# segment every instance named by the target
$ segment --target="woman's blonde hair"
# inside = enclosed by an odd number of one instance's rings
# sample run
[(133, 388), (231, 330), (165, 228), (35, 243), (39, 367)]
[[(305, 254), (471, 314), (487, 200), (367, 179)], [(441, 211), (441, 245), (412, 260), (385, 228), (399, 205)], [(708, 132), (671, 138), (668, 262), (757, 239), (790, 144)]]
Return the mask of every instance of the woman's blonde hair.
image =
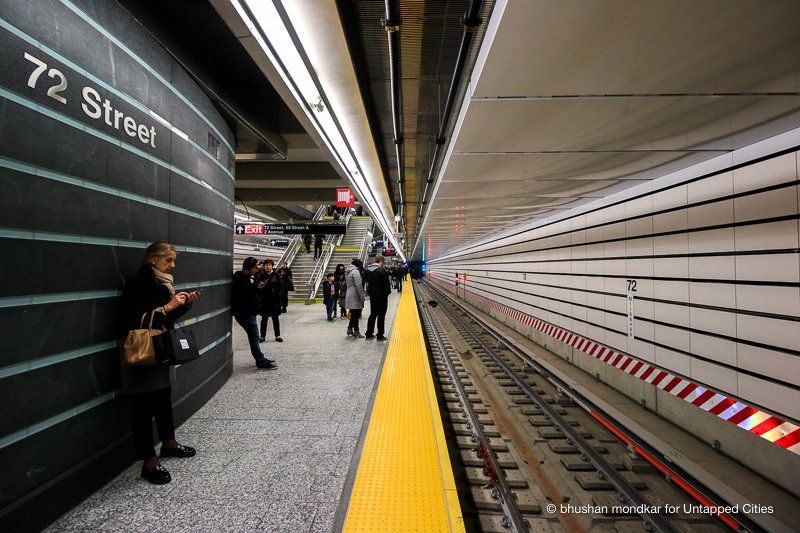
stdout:
[(144, 254), (139, 265), (142, 266), (152, 264), (155, 259), (166, 256), (174, 252), (177, 254), (177, 251), (173, 245), (162, 241), (157, 241), (149, 245)]

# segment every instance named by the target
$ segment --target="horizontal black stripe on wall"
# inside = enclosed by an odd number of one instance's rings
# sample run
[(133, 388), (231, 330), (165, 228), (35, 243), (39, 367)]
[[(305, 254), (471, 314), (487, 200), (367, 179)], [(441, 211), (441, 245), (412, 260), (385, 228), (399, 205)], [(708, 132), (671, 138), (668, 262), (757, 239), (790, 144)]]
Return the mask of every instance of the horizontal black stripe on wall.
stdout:
[[(661, 259), (678, 259), (696, 257), (719, 257), (765, 255), (765, 259), (774, 255), (797, 255), (800, 250), (796, 249), (783, 249), (781, 250), (760, 250), (741, 252), (682, 254), (671, 254), (667, 255), (589, 258), (546, 260), (535, 260), (500, 262), (470, 262), (470, 271), (477, 271), (534, 275), (586, 277), (588, 278), (631, 279), (676, 282), (685, 282), (715, 284), (721, 284), (787, 287), (800, 287), (800, 282), (760, 280), (697, 278), (661, 276), (559, 272), (554, 272), (531, 270), (502, 270), (481, 268), (485, 266), (528, 265), (552, 263), (620, 260), (623, 261)], [(443, 270), (449, 269), (455, 272), (464, 272), (463, 262), (447, 261), (434, 263), (436, 267)]]
[[(578, 244), (570, 244), (498, 253), (494, 250), (487, 250), (468, 255), (458, 257), (459, 261), (472, 260), (488, 257), (504, 257), (516, 255), (559, 250), (566, 250), (572, 248), (631, 241), (677, 235), (691, 234), (726, 229), (768, 224), (787, 221), (792, 221), (800, 219), (800, 214), (794, 214), (783, 216), (736, 222), (660, 232), (654, 232), (647, 234), (589, 241)], [(518, 243), (513, 246), (522, 246), (527, 243)], [(550, 236), (542, 239), (544, 240), (554, 238)]]
[[(144, 249), (98, 245), (90, 246), (84, 244), (0, 238), (0, 245), (8, 257), (14, 257), (14, 262), (0, 262), (0, 278), (13, 281), (0, 287), (0, 296), (14, 296), (111, 289), (121, 290), (125, 280), (136, 274)], [(189, 283), (230, 277), (230, 256), (184, 252), (179, 254), (175, 273), (176, 283)], [(164, 238), (168, 240), (167, 228), (164, 228)], [(19, 273), (23, 265), (25, 269), (24, 276)]]
[[(175, 61), (117, 2), (105, 2), (109, 5), (98, 6), (95, 2), (83, 2), (79, 8), (75, 3), (40, 1), (26, 1), (24, 6), (16, 5), (4, 12), (4, 18), (20, 30), (137, 100), (172, 123), (202, 146), (207, 131), (211, 131), (227, 143), (226, 150), (233, 146), (233, 137), (224, 121), (205, 95)], [(104, 32), (122, 42), (123, 48), (111, 42)], [(79, 15), (89, 16), (99, 27), (94, 27)], [(176, 95), (177, 90), (191, 105)], [(80, 14), (69, 8), (69, 4), (76, 7)], [(213, 130), (206, 122), (213, 124)], [(147, 66), (137, 62), (137, 58)], [(70, 34), (73, 38), (65, 39)]]
[[(720, 339), (770, 350), (796, 356), (800, 356), (800, 351), (779, 346), (766, 344), (739, 337), (734, 337), (714, 332), (698, 329), (639, 316), (635, 316), (635, 321), (650, 323), (675, 329), (703, 335)], [(620, 312), (598, 307), (577, 303), (511, 288), (503, 287), (496, 285), (478, 281), (479, 282), (470, 282), (474, 285), (483, 285), (519, 294), (530, 295), (546, 300), (554, 302), (587, 309), (621, 317), (627, 317), (626, 313)], [(637, 339), (653, 344), (656, 342), (637, 336)], [(627, 336), (627, 332), (606, 328), (612, 331)], [(518, 300), (513, 300), (526, 305), (531, 305)], [(570, 315), (562, 315), (571, 318), (578, 320)], [(552, 310), (540, 307), (541, 309), (553, 312)], [(491, 294), (500, 295), (500, 294), (492, 292)]]
[[(637, 336), (637, 340), (693, 358), (763, 380), (795, 390), (800, 390), (798, 386), (788, 382), (731, 365), (652, 340)], [(541, 310), (620, 335), (627, 336), (627, 332), (607, 327), (596, 323), (525, 302), (511, 297), (480, 288), (473, 290), (460, 285), (458, 290), (465, 290), (473, 294), (487, 298), (487, 294), (534, 309)], [(453, 285), (449, 279), (440, 278), (434, 275), (434, 277), (444, 283)], [(685, 329), (669, 324), (662, 324), (668, 327), (679, 329)], [(772, 347), (767, 348), (780, 352)], [(524, 313), (531, 314), (525, 311), (519, 310)], [(638, 316), (635, 320), (641, 320)], [(505, 304), (510, 307), (514, 305)]]
[[(516, 232), (466, 247), (451, 254), (444, 255), (434, 259), (452, 259), (464, 257), (468, 250), (490, 245), (490, 244), (542, 229), (581, 216), (607, 209), (656, 194), (665, 191), (699, 181), (775, 158), (799, 150), (800, 145), (784, 150), (716, 171), (700, 175), (694, 178), (627, 198), (554, 221), (531, 228), (520, 230)], [(600, 227), (636, 219), (688, 208), (698, 205), (705, 205), (719, 200), (718, 198), (706, 201), (628, 218), (624, 218), (591, 227)], [(770, 186), (739, 194), (741, 195), (756, 194), (772, 189)], [(588, 227), (560, 233), (551, 234), (543, 238), (548, 238), (576, 231), (582, 231), (588, 229)], [(499, 245), (493, 248), (495, 249), (540, 239), (537, 238), (506, 245)], [(730, 199), (740, 195), (730, 195)], [(798, 181), (790, 182), (796, 185)], [(781, 184), (771, 187), (781, 187)]]
[[(763, 312), (738, 308), (734, 308), (673, 300), (667, 300), (653, 297), (643, 296), (639, 292), (635, 296), (637, 300), (693, 308), (725, 312), (795, 322), (800, 320), (799, 316)], [(470, 279), (475, 278), (507, 282), (524, 285), (549, 288), (568, 291), (575, 291), (580, 293), (601, 295), (626, 299), (628, 294), (549, 284), (530, 281), (478, 275), (471, 270), (461, 270), (460, 273), (467, 273)], [(650, 279), (645, 277), (635, 276), (628, 278), (618, 276), (623, 279)], [(561, 274), (547, 273), (541, 273), (550, 275), (567, 276), (573, 275), (568, 273)], [(456, 270), (450, 270), (450, 275), (455, 276)], [(696, 283), (693, 279), (686, 282)], [(519, 291), (526, 294), (534, 294), (523, 291)], [(507, 288), (494, 285), (488, 284), (500, 288)], [(619, 285), (624, 289), (624, 283)], [(535, 294), (536, 296), (544, 297), (543, 295)], [(503, 271), (492, 271), (496, 273)]]

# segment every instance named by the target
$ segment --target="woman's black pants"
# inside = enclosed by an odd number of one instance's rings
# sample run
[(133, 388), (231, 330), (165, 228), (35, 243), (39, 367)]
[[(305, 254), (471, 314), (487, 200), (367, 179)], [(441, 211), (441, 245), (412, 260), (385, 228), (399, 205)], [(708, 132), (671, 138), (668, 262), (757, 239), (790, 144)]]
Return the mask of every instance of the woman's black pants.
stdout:
[(134, 443), (137, 456), (140, 459), (146, 460), (156, 456), (153, 446), (152, 420), (155, 416), (159, 437), (162, 444), (175, 438), (171, 399), (171, 386), (157, 391), (129, 395), (132, 403), (132, 427)]
[(361, 317), (362, 313), (362, 309), (350, 309), (350, 320), (347, 328), (351, 328), (356, 331), (359, 331), (359, 321)]

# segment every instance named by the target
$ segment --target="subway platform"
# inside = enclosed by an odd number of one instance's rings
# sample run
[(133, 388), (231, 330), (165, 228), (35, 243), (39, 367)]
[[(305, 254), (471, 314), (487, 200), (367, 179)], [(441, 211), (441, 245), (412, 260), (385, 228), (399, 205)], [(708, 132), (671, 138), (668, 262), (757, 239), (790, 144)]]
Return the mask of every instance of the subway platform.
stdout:
[[(198, 455), (189, 459), (166, 458), (163, 463), (172, 475), (172, 483), (162, 486), (152, 485), (139, 478), (139, 461), (49, 527), (47, 531), (248, 531), (293, 532), (333, 530), (336, 520), (343, 521), (347, 510), (341, 495), (349, 496), (360, 454), (357, 450), (365, 419), (369, 415), (377, 378), (392, 337), (399, 296), (395, 291), (390, 297), (386, 324), (389, 343), (346, 337), (346, 320), (326, 323), (324, 305), (291, 305), (281, 319), (283, 343), (276, 343), (270, 335), (262, 346), (268, 357), (279, 362), (277, 371), (256, 371), (243, 330), (233, 323), (234, 368), (232, 377), (210, 401), (176, 430), (178, 441), (197, 447)], [(367, 327), (363, 318), (362, 333)]]

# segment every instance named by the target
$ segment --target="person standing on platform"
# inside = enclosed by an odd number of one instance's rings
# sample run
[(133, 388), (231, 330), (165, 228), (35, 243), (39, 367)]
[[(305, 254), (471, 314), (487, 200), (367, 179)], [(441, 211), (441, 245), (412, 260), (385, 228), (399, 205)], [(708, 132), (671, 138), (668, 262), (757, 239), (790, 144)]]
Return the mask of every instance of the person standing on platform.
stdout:
[(279, 276), (281, 280), (283, 289), (281, 299), (281, 311), (285, 313), (288, 308), (288, 292), (296, 290), (293, 284), (293, 276), (292, 271), (288, 266), (288, 264), (284, 261), (278, 271)]
[(367, 324), (366, 339), (374, 338), (373, 332), (377, 320), (377, 337), (375, 337), (378, 341), (386, 340), (384, 333), (385, 316), (387, 311), (388, 303), (388, 297), (391, 293), (391, 283), (385, 265), (385, 258), (379, 256), (372, 265), (368, 266), (367, 273), (368, 292), (370, 299), (370, 313)]
[(405, 278), (406, 272), (404, 266), (398, 264), (394, 270), (394, 275), (396, 286), (397, 292), (400, 293), (402, 292), (402, 288), (403, 282)]
[(330, 272), (326, 274), (326, 281), (323, 282), (323, 295), (325, 306), (326, 306), (327, 320), (331, 322), (336, 320), (336, 310), (338, 298), (338, 292), (334, 274)]
[(347, 285), (345, 303), (350, 315), (350, 320), (348, 325), (347, 334), (357, 338), (364, 338), (359, 329), (359, 320), (361, 316), (366, 296), (363, 284), (361, 271), (363, 268), (363, 262), (357, 258), (353, 258), (351, 264), (346, 267), (346, 276), (345, 281)]
[[(161, 457), (190, 457), (196, 454), (195, 448), (178, 444), (175, 439), (171, 397), (171, 386), (175, 379), (175, 366), (150, 366), (140, 367), (120, 365), (122, 391), (130, 399), (132, 406), (132, 432), (137, 457), (142, 460), (141, 477), (154, 484), (165, 484), (171, 482), (171, 475), (160, 463), (153, 447), (152, 422), (154, 416), (161, 442)], [(122, 296), (123, 313), (126, 331), (142, 328), (142, 322), (153, 313), (153, 328), (173, 328), (176, 320), (185, 314), (199, 297), (199, 292), (174, 292), (172, 274), (177, 253), (173, 245), (163, 242), (154, 242), (146, 250), (136, 276), (126, 281)]]
[(272, 260), (268, 259), (263, 262), (263, 269), (257, 278), (257, 282), (260, 287), (263, 281), (263, 288), (260, 289), (261, 301), (261, 314), (260, 335), (259, 342), (265, 342), (267, 324), (270, 318), (272, 318), (274, 335), (277, 342), (283, 342), (280, 332), (280, 326), (279, 317), (282, 307), (283, 284), (277, 272), (273, 269), (274, 263)]
[(337, 298), (340, 311), (340, 318), (345, 320), (347, 311), (345, 302), (346, 296), (346, 288), (347, 288), (345, 279), (346, 277), (345, 268), (345, 264), (338, 264), (334, 273), (334, 281), (337, 291)]
[(312, 237), (311, 234), (307, 233), (303, 235), (302, 240), (305, 247), (306, 253), (307, 254), (311, 253), (310, 246), (312, 241)]
[(232, 305), (234, 318), (245, 331), (247, 335), (251, 352), (258, 368), (271, 369), (276, 367), (275, 362), (266, 358), (259, 346), (259, 330), (257, 319), (260, 309), (260, 296), (259, 292), (264, 286), (264, 282), (256, 283), (255, 277), (258, 273), (258, 261), (253, 257), (247, 257), (243, 263), (242, 270), (234, 273), (232, 285)]
[(323, 243), (325, 235), (321, 234), (316, 234), (314, 240), (314, 259), (317, 259), (322, 256)]

